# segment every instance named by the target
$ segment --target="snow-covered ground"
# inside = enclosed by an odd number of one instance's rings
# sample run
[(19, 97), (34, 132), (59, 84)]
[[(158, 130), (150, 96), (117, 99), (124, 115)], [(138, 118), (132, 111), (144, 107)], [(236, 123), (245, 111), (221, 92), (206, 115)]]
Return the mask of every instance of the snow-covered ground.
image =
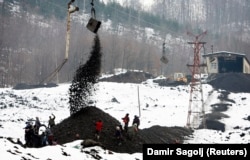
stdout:
[[(15, 141), (18, 137), (24, 144), (24, 132), (25, 122), (30, 119), (35, 119), (35, 117), (39, 117), (42, 123), (47, 124), (49, 117), (52, 113), (56, 116), (56, 123), (60, 123), (64, 119), (70, 116), (68, 100), (68, 90), (71, 85), (65, 83), (52, 88), (40, 88), (25, 90), (14, 90), (11, 88), (0, 88), (0, 149), (1, 157), (10, 160), (19, 160), (23, 157), (31, 160), (40, 159), (67, 160), (94, 159), (91, 155), (81, 151), (80, 146), (80, 140), (69, 143), (64, 145), (48, 146), (41, 148), (23, 148), (20, 146), (12, 143), (5, 138), (10, 136)], [(149, 80), (141, 84), (123, 83), (99, 82), (96, 86), (97, 89), (92, 99), (96, 106), (119, 120), (127, 113), (131, 115), (140, 115), (141, 123), (141, 129), (150, 127), (154, 125), (167, 126), (179, 126), (184, 127), (187, 122), (189, 99), (189, 86), (165, 87), (161, 87), (154, 83), (153, 80)], [(224, 112), (229, 118), (221, 118), (220, 122), (225, 123), (226, 127), (225, 132), (206, 129), (195, 130), (193, 135), (186, 138), (185, 143), (250, 143), (250, 121), (245, 119), (250, 115), (249, 103), (250, 104), (250, 93), (230, 93), (228, 98), (236, 102), (231, 104), (228, 110)], [(112, 160), (113, 159), (126, 160), (131, 159), (142, 159), (142, 153), (128, 154), (115, 153), (111, 154), (99, 147), (93, 147), (89, 148), (85, 148), (84, 151), (89, 151), (94, 148), (98, 151), (100, 156), (104, 159)], [(220, 92), (215, 90), (212, 93), (213, 87), (207, 84), (203, 84), (203, 89), (206, 114), (212, 111), (210, 105), (221, 102), (218, 98)], [(111, 102), (114, 97), (118, 102)]]

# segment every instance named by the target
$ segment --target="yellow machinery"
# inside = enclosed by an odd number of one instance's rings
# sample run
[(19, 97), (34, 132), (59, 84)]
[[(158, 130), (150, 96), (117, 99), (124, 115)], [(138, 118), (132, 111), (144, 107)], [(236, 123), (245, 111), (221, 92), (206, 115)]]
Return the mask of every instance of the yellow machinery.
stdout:
[(177, 73), (174, 73), (174, 81), (187, 83), (187, 79), (184, 73), (179, 72), (175, 72)]

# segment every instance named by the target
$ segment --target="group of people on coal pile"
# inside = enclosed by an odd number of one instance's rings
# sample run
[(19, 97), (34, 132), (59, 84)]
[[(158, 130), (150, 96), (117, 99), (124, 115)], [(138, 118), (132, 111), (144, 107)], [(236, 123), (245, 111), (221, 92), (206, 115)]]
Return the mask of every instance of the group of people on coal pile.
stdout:
[(36, 147), (34, 148), (42, 147), (48, 145), (56, 145), (57, 143), (57, 141), (52, 132), (52, 129), (55, 125), (55, 118), (56, 118), (54, 114), (50, 115), (52, 116), (49, 116), (48, 126), (45, 126), (47, 125), (41, 123), (38, 117), (36, 117), (34, 125), (33, 126), (33, 122), (31, 121), (26, 122), (26, 126), (24, 127), (25, 137), (25, 144), (22, 146), (27, 147)]
[(135, 140), (134, 139), (136, 135), (139, 130), (140, 120), (138, 116), (136, 115), (135, 115), (133, 120), (132, 122), (132, 126), (129, 127), (130, 117), (129, 118), (129, 113), (127, 113), (122, 119), (123, 123), (123, 127), (122, 125), (118, 126), (116, 126), (116, 129), (115, 136), (117, 140), (118, 145), (121, 145), (123, 140), (123, 134), (127, 139), (131, 140)]
[[(134, 140), (134, 139), (136, 135), (139, 130), (140, 120), (138, 116), (136, 114), (132, 122), (132, 126), (129, 127), (130, 118), (128, 113), (122, 118), (122, 122), (123, 124), (118, 125), (115, 127), (115, 131), (114, 136), (116, 140), (118, 145), (121, 145), (124, 137), (125, 137), (130, 140)], [(98, 120), (95, 124), (95, 136), (96, 140), (99, 140), (100, 138), (100, 134), (102, 130), (103, 124), (102, 120)]]

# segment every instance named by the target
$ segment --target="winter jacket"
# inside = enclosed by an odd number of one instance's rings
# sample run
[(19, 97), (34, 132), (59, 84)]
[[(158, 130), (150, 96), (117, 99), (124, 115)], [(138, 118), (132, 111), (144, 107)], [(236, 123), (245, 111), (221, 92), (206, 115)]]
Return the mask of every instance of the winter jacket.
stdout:
[(49, 123), (49, 127), (53, 127), (55, 124), (55, 116), (53, 115), (52, 119), (50, 116), (49, 122), (47, 123)]
[(135, 117), (133, 121), (133, 125), (136, 124), (138, 128), (140, 124), (140, 122), (139, 117)]
[(130, 119), (129, 120), (129, 116), (127, 115), (123, 118), (122, 119), (125, 124), (128, 124)]
[(98, 121), (98, 123), (97, 121), (95, 125), (96, 127), (96, 131), (101, 131), (103, 126), (103, 122), (102, 121)]

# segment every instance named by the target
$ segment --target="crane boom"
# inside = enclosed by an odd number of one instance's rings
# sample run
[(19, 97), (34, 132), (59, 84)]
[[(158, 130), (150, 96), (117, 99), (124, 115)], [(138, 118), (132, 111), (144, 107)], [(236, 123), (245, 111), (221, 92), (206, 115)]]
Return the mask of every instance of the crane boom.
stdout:
[(41, 84), (46, 82), (47, 81), (51, 81), (55, 76), (62, 68), (67, 61), (68, 59), (69, 51), (70, 35), (70, 17), (71, 13), (75, 13), (74, 12), (79, 10), (79, 8), (75, 6), (74, 6), (71, 4), (75, 1), (73, 0), (72, 0), (68, 3), (67, 18), (67, 23), (66, 38), (66, 42), (65, 57), (62, 63), (52, 72), (43, 80), (39, 83)]

